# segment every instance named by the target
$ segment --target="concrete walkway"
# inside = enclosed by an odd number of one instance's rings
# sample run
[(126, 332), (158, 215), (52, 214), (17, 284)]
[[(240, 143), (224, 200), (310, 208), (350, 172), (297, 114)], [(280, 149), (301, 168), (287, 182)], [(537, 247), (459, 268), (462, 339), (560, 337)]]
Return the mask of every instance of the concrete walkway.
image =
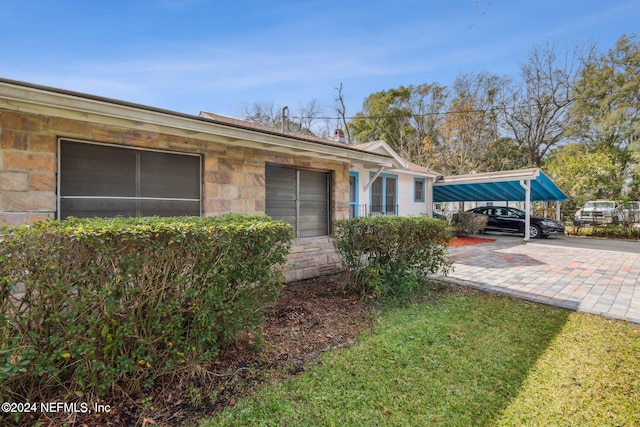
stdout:
[(566, 236), (535, 240), (525, 243), (522, 236), (495, 233), (481, 236), (488, 238), (496, 238), (496, 242), (450, 248), (449, 253), (454, 257), (454, 270), (446, 277), (438, 276), (439, 279), (484, 290), (513, 296), (529, 300), (636, 323), (640, 323), (640, 242), (616, 241), (600, 239), (574, 238)]

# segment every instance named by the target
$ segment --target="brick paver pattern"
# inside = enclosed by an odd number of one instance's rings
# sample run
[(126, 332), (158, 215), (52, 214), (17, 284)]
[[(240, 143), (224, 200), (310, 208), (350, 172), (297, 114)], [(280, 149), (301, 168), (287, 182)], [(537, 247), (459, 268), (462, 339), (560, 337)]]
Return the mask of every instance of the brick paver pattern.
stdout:
[(640, 254), (634, 253), (562, 247), (540, 244), (504, 243), (498, 242), (450, 248), (449, 252), (454, 260), (454, 269), (445, 277), (438, 277), (450, 282), (469, 286), (491, 292), (495, 292), (584, 312), (640, 323)]

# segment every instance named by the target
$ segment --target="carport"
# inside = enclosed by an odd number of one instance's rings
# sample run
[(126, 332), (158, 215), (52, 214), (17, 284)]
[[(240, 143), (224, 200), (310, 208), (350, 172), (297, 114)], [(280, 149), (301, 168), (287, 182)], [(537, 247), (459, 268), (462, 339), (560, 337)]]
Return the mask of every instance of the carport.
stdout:
[(565, 201), (569, 199), (545, 173), (537, 168), (528, 169), (438, 177), (433, 185), (433, 202), (495, 201), (525, 201), (525, 242), (530, 239), (529, 229), (530, 225), (531, 201)]

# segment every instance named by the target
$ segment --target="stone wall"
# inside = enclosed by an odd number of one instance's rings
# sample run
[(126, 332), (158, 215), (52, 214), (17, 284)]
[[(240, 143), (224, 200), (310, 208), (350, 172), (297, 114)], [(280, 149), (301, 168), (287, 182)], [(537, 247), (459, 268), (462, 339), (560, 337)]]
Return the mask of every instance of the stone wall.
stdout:
[(55, 187), (56, 183), (56, 140), (55, 135), (48, 135), (43, 129), (43, 121), (40, 117), (8, 112), (1, 112), (0, 120), (0, 225), (30, 223), (55, 215), (56, 205)]
[[(265, 214), (265, 165), (269, 164), (330, 171), (332, 176), (331, 209), (331, 220), (348, 218), (349, 162), (320, 159), (314, 157), (246, 147), (232, 144), (137, 129), (124, 126), (113, 126), (63, 118), (0, 110), (0, 225), (19, 225), (57, 216), (57, 155), (59, 138), (179, 152), (201, 154), (203, 167), (202, 188), (203, 214), (208, 216), (228, 213)], [(332, 272), (340, 267), (330, 237), (297, 239), (286, 270), (287, 280), (298, 280)]]
[(321, 276), (338, 272), (342, 269), (342, 264), (334, 247), (332, 238), (326, 236), (324, 237), (314, 237), (297, 239), (293, 248), (288, 258), (288, 263), (285, 269), (285, 276), (287, 282)]

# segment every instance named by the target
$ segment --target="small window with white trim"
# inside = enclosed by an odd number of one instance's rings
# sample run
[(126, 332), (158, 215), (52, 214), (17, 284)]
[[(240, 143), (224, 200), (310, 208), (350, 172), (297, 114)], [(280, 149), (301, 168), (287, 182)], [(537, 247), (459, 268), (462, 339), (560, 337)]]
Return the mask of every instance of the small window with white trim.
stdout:
[(61, 139), (59, 145), (58, 200), (58, 219), (65, 219), (71, 216), (79, 217), (150, 216), (201, 216), (201, 156), (198, 155), (149, 150)]

